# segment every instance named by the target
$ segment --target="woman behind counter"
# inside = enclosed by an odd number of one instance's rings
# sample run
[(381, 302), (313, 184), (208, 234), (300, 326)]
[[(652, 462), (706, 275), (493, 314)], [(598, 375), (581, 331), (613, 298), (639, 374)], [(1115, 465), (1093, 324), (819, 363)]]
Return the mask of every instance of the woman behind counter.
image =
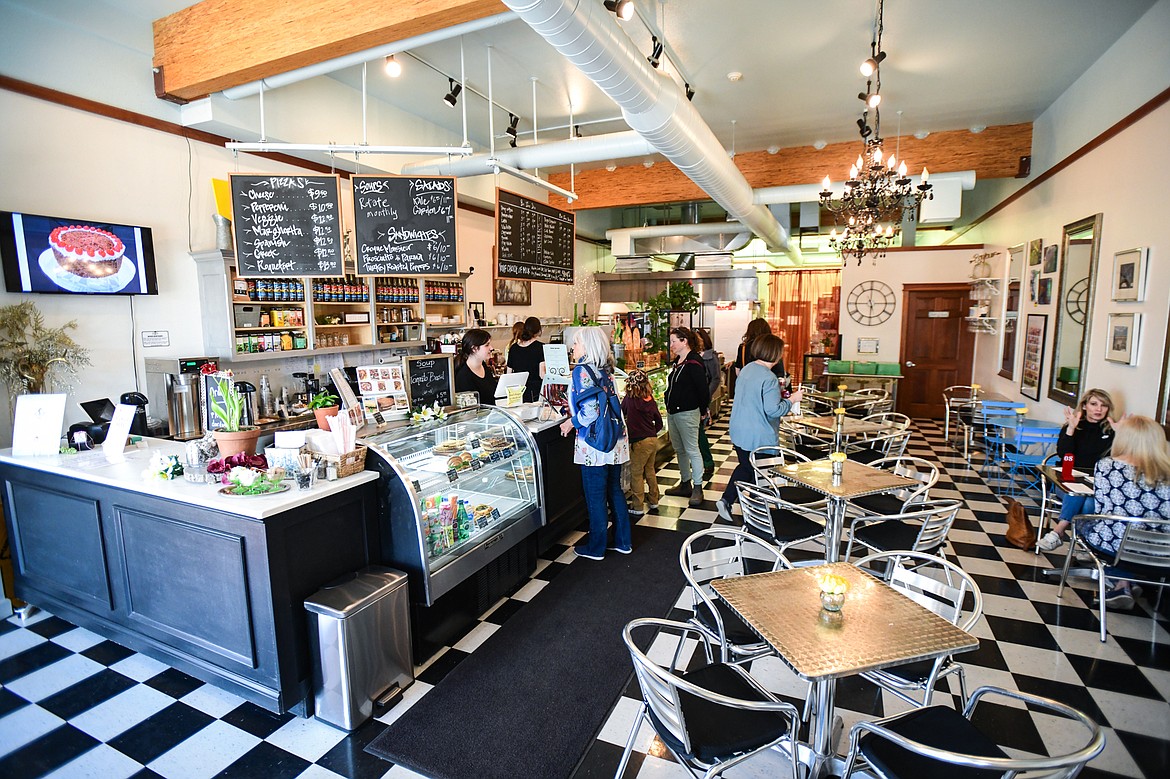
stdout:
[(474, 391), (478, 393), (480, 405), (495, 405), (495, 393), (498, 380), (487, 363), (491, 355), (491, 335), (484, 329), (468, 329), (462, 338), (459, 351), (456, 357), (456, 368), (454, 383), (456, 392)]
[(543, 343), (537, 339), (543, 329), (538, 317), (528, 317), (523, 323), (517, 338), (508, 350), (507, 365), (509, 372), (528, 372), (523, 402), (534, 402), (539, 399), (546, 368), (544, 356)]

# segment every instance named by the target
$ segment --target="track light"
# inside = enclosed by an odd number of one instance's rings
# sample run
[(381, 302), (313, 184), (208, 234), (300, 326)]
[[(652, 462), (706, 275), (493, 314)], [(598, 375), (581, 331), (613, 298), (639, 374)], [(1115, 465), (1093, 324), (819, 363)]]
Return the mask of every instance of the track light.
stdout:
[(582, 133), (579, 125), (574, 125), (573, 130), (573, 138), (582, 138)]
[(450, 91), (444, 96), (443, 100), (449, 107), (453, 108), (456, 106), (458, 98), (463, 89), (462, 85), (457, 83), (454, 79), (449, 78)]
[(395, 55), (390, 55), (385, 58), (384, 68), (385, 72), (389, 77), (396, 78), (400, 76), (402, 72), (402, 65), (396, 60)]
[(621, 21), (627, 21), (631, 19), (634, 13), (634, 6), (632, 0), (605, 0), (604, 5), (606, 9), (614, 13)]
[(517, 142), (517, 128), (519, 117), (509, 112), (509, 124), (505, 131), (505, 132), (510, 138), (509, 144), (512, 148), (516, 148)]
[(648, 58), (649, 64), (654, 68), (658, 68), (660, 64), (660, 59), (664, 49), (663, 45), (659, 39), (655, 36), (652, 36), (652, 53)]
[(860, 92), (858, 94), (858, 98), (866, 103), (869, 108), (875, 108), (880, 104), (881, 100), (880, 93), (872, 93)]
[(880, 50), (877, 55), (866, 59), (860, 66), (860, 73), (867, 78), (871, 76), (877, 71), (880, 64), (886, 57), (886, 53)]
[(689, 83), (685, 83), (685, 94), (688, 101), (692, 101), (696, 93), (693, 87)]

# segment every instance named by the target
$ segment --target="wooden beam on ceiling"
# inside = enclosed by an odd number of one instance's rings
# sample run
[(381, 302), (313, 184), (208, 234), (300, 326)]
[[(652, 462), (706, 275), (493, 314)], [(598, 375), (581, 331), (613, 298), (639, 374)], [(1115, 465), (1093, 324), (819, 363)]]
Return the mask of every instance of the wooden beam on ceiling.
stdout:
[[(900, 147), (898, 157), (906, 161), (912, 175), (920, 172), (924, 166), (934, 173), (974, 170), (978, 179), (1016, 177), (1021, 167), (1021, 158), (1031, 156), (1032, 124), (1025, 123), (988, 128), (978, 135), (966, 130), (936, 132), (923, 139), (908, 137), (885, 139), (884, 148), (888, 155)], [(576, 173), (573, 188), (579, 199), (570, 204), (558, 196), (550, 195), (550, 204), (571, 210), (618, 207), (711, 199), (670, 162), (660, 159), (649, 169), (639, 163), (622, 166), (611, 172), (604, 169), (587, 170)], [(838, 183), (847, 177), (848, 170), (862, 150), (860, 140), (830, 145), (819, 151), (810, 146), (784, 148), (774, 155), (764, 151), (737, 154), (733, 161), (753, 188), (820, 183), (826, 175)], [(550, 182), (567, 189), (571, 187), (569, 173), (560, 173), (549, 176)]]
[(508, 10), (499, 0), (373, 0), (282, 0), (274, 3), (251, 0), (205, 0), (153, 23), (157, 96), (183, 103), (224, 89), (440, 29), (502, 13)]

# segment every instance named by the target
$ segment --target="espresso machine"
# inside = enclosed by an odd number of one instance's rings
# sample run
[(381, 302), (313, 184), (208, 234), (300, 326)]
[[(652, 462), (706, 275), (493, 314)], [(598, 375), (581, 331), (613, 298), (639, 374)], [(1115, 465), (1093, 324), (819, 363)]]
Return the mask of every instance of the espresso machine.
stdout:
[(215, 361), (211, 358), (200, 357), (195, 358), (163, 359), (145, 359), (145, 367), (149, 396), (157, 398), (166, 397), (169, 424), (168, 428), (169, 436), (176, 440), (188, 440), (200, 438), (204, 433), (201, 418), (200, 379), (202, 366)]

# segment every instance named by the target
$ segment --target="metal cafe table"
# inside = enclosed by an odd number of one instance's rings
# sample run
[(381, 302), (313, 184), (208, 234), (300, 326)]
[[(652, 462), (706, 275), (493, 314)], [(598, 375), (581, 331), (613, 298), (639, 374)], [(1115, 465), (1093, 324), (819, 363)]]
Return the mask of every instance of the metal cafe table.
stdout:
[[(809, 753), (800, 757), (810, 767), (809, 778), (815, 779), (841, 767), (834, 746), (834, 697), (837, 678), (975, 649), (979, 640), (851, 564), (841, 562), (712, 581), (715, 592), (759, 635), (799, 677), (812, 683), (816, 714), (809, 731)], [(840, 612), (833, 613), (822, 610), (818, 579), (828, 573), (839, 575), (849, 583), (845, 604)]]
[[(877, 423), (846, 416), (842, 421), (842, 432), (844, 436), (849, 437), (857, 435), (886, 432), (892, 430), (894, 426), (889, 423)], [(805, 426), (833, 434), (836, 432), (837, 421), (834, 415), (825, 416), (794, 416), (786, 418), (793, 424)]]
[(775, 468), (774, 472), (781, 478), (809, 488), (828, 497), (828, 502), (825, 528), (826, 562), (836, 562), (839, 558), (839, 549), (846, 509), (846, 501), (864, 496), (879, 494), (905, 488), (913, 489), (921, 486), (918, 481), (848, 460), (842, 463), (843, 468), (840, 478), (834, 479), (831, 460), (825, 459), (807, 462), (795, 463)]

